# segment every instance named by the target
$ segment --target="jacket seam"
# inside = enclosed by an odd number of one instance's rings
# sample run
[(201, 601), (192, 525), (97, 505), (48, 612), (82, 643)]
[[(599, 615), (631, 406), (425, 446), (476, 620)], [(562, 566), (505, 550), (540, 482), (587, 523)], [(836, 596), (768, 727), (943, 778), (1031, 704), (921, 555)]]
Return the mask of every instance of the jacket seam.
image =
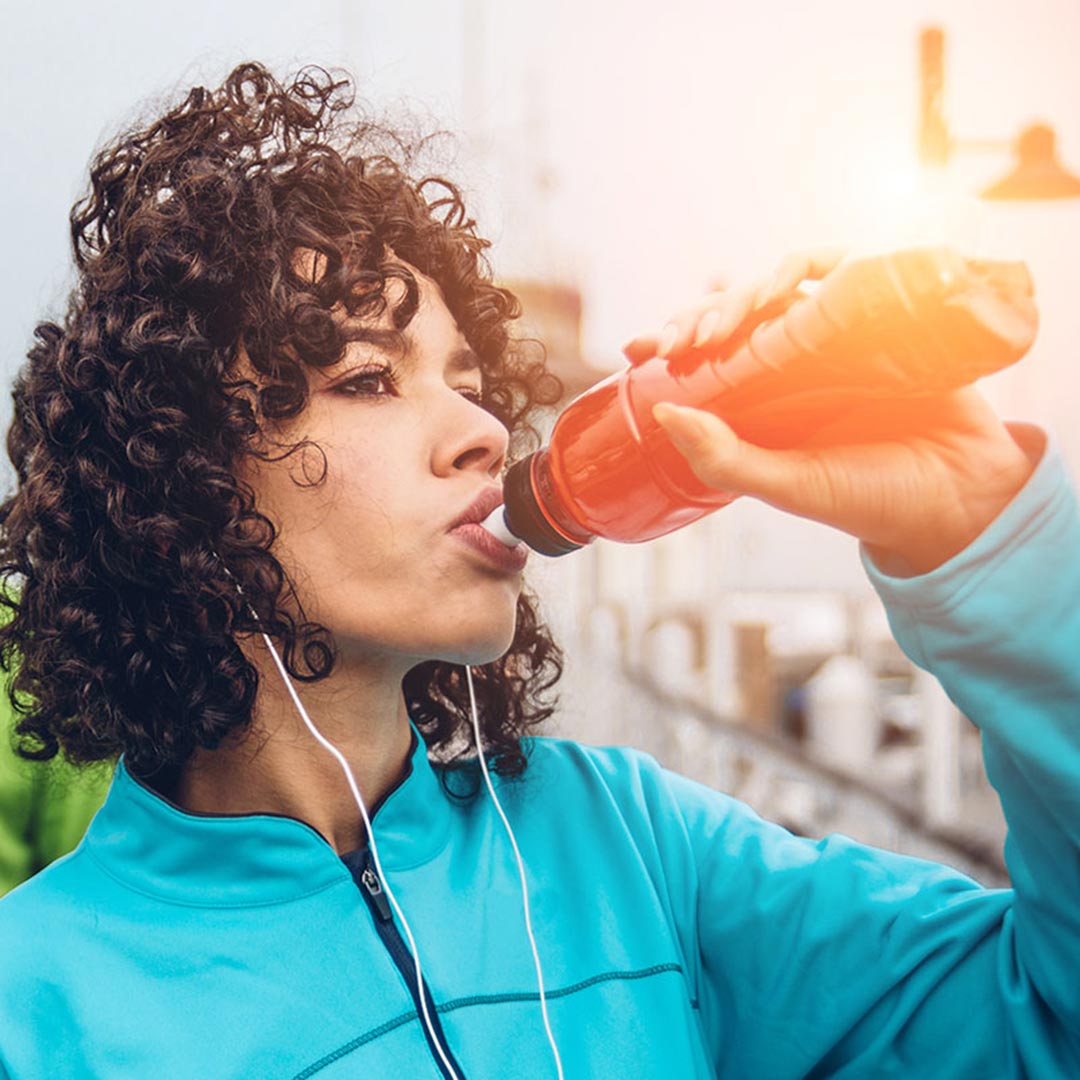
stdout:
[[(394, 1030), (408, 1022), (419, 1019), (419, 1014), (413, 1009), (364, 1033), (308, 1066), (293, 1076), (290, 1080), (305, 1080), (362, 1046)], [(684, 974), (682, 964), (665, 963), (638, 970), (604, 972), (566, 987), (546, 992), (545, 997), (549, 999), (565, 997), (600, 983), (619, 979), (634, 980), (671, 972)], [(539, 991), (525, 991), (456, 998), (436, 1006), (436, 1013), (444, 1014), (463, 1007), (535, 1000), (539, 1000)], [(698, 1000), (691, 998), (690, 1003), (694, 1011), (699, 1008)]]
[[(567, 987), (544, 993), (547, 999), (561, 998), (578, 992), (600, 983), (619, 979), (629, 981), (671, 972), (685, 974), (681, 964), (673, 963), (665, 963), (634, 971), (613, 971), (601, 973)], [(525, 991), (464, 997), (450, 1000), (436, 1007), (438, 1012), (445, 1013), (464, 1007), (507, 1002), (538, 1001), (540, 996), (538, 991)], [(694, 1009), (699, 1008), (696, 998), (691, 997), (690, 1002)]]
[(417, 1012), (414, 1008), (364, 1033), (308, 1066), (293, 1076), (290, 1080), (304, 1080), (339, 1060), (367, 1043), (375, 1040), (417, 1018)]

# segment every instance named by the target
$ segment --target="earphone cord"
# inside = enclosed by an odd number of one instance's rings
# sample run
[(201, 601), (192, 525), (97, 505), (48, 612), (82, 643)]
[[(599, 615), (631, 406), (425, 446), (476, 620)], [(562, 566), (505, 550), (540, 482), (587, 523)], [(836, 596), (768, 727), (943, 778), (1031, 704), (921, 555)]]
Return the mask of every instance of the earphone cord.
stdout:
[[(342, 753), (320, 733), (311, 720), (272, 641), (266, 633), (261, 631), (261, 635), (271, 654), (295, 706), (311, 733), (321, 745), (332, 753), (341, 766), (364, 821), (374, 863), (382, 888), (402, 925), (413, 957), (423, 1020), (433, 1045), (451, 1080), (459, 1080), (442, 1047), (441, 1040), (436, 1036), (428, 1009), (419, 954), (411, 929), (386, 876), (383, 872), (369, 815), (348, 762)], [(550, 1025), (541, 964), (531, 923), (525, 868), (514, 833), (498, 799), (485, 761), (471, 670), (469, 666), (465, 665), (477, 754), (489, 793), (509, 838), (519, 871), (526, 928), (535, 964), (543, 1022), (554, 1059), (558, 1080), (564, 1080), (561, 1058)], [(226, 566), (225, 571), (233, 580), (240, 595), (244, 596), (242, 587)], [(262, 623), (253, 607), (248, 603), (248, 608), (256, 622)]]
[(519, 871), (526, 928), (535, 963), (542, 1015), (545, 1029), (555, 1062), (558, 1080), (563, 1080), (563, 1070), (560, 1055), (550, 1025), (541, 964), (532, 928), (524, 864), (512, 829), (495, 792), (482, 751), (482, 743), (471, 670), (466, 664), (465, 669), (470, 697), (473, 724), (478, 756), (490, 796), (498, 812), (511, 843)]
[[(404, 930), (413, 959), (419, 997), (424, 1024), (450, 1080), (460, 1080), (443, 1049), (441, 1040), (436, 1036), (428, 1009), (419, 954), (410, 926), (382, 869), (374, 834), (366, 807), (360, 793), (351, 769), (343, 754), (318, 731), (308, 715), (277, 651), (268, 635), (262, 630), (261, 635), (267, 646), (283, 679), (294, 704), (308, 728), (319, 743), (332, 753), (343, 769), (352, 793), (363, 818), (377, 874), (384, 892), (392, 906)], [(242, 597), (244, 597), (243, 588), (226, 566), (225, 571), (232, 579)], [(252, 605), (248, 604), (248, 609), (257, 623), (262, 624)]]

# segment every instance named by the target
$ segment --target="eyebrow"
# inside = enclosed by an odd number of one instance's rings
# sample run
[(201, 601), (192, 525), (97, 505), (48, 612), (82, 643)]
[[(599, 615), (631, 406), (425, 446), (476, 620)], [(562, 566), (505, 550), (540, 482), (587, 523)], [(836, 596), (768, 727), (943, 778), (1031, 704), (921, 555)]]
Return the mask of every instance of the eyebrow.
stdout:
[(482, 370), (480, 360), (471, 347), (465, 346), (455, 350), (447, 359), (447, 367), (454, 371), (465, 372)]
[[(365, 328), (346, 334), (346, 340), (353, 342), (365, 342), (379, 348), (396, 354), (399, 364), (407, 371), (415, 370), (416, 356), (410, 352), (400, 353), (394, 346), (401, 341), (396, 333)], [(470, 346), (464, 345), (453, 350), (445, 360), (446, 367), (451, 371), (463, 373), (477, 371), (484, 372), (478, 356)]]

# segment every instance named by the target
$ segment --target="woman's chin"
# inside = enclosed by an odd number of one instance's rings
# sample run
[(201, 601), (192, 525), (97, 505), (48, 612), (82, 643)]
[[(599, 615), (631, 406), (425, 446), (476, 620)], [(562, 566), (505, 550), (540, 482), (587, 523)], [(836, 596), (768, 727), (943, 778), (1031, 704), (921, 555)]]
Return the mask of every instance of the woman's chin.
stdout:
[(438, 651), (438, 658), (444, 662), (463, 665), (479, 666), (490, 663), (504, 656), (512, 645), (515, 632), (515, 625), (512, 621), (507, 627), (459, 640)]
[(460, 665), (478, 666), (490, 663), (502, 657), (512, 646), (516, 630), (516, 619), (471, 627), (462, 625), (447, 628), (447, 633), (421, 639), (401, 637), (390, 644), (384, 640), (379, 648), (368, 638), (361, 642), (351, 642), (343, 635), (337, 638), (340, 651), (361, 664), (372, 661), (372, 649), (382, 653), (386, 659), (393, 657), (396, 663), (404, 662), (408, 669), (420, 663), (439, 662)]
[(468, 645), (446, 650), (439, 658), (444, 662), (461, 665), (480, 666), (496, 661), (506, 654), (510, 647), (513, 639), (512, 635), (505, 640), (482, 642), (473, 642)]

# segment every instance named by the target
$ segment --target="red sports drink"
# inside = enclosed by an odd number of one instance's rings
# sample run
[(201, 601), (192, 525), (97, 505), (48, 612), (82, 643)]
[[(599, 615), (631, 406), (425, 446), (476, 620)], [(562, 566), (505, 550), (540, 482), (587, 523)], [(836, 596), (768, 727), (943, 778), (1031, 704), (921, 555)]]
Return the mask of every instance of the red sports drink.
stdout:
[(826, 276), (811, 295), (801, 297), (773, 318), (765, 308), (751, 327), (726, 343), (720, 354), (690, 355), (673, 363), (657, 357), (607, 377), (571, 402), (557, 420), (548, 446), (513, 465), (506, 476), (504, 520), (510, 532), (544, 555), (566, 554), (600, 537), (622, 542), (641, 542), (665, 535), (733, 501), (736, 495), (703, 486), (652, 416), (652, 405), (663, 400), (714, 412), (746, 441), (768, 448), (797, 448), (815, 431), (871, 400), (938, 394), (964, 385), (1018, 361), (1029, 348), (1038, 329), (1032, 282), (1024, 263), (967, 259), (940, 246), (846, 261)]

